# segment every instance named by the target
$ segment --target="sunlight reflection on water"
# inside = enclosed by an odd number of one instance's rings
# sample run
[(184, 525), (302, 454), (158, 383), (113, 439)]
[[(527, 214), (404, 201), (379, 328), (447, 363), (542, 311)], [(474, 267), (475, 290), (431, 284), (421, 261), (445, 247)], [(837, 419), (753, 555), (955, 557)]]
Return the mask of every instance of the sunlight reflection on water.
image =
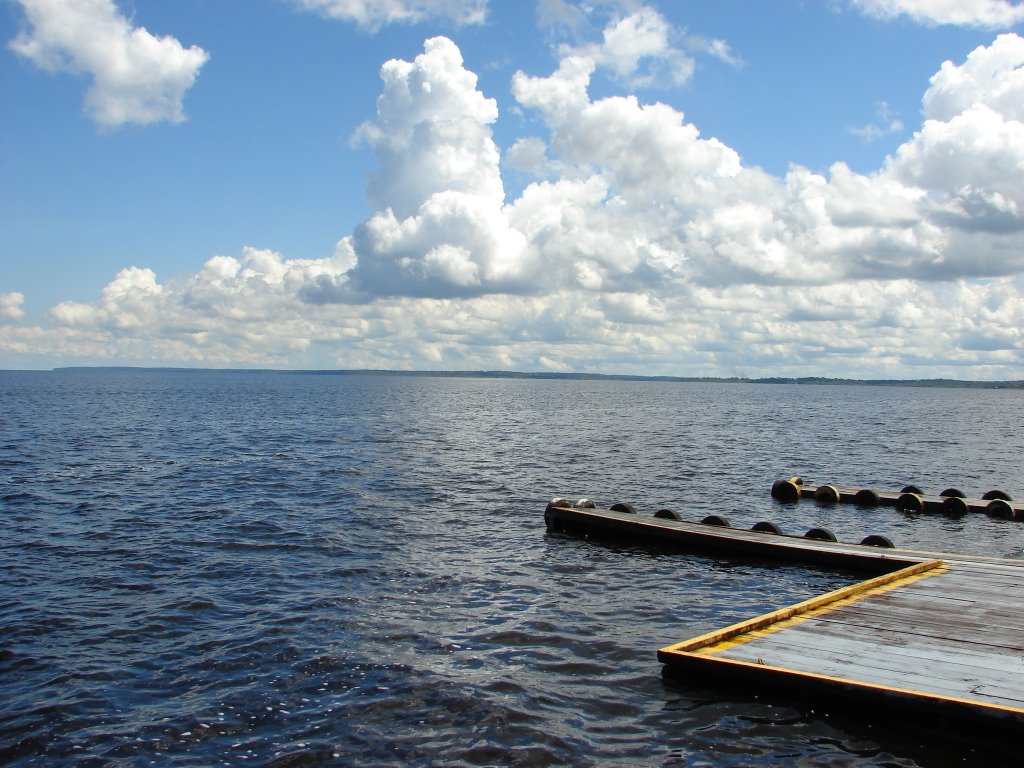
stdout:
[(775, 765), (965, 764), (908, 736), (805, 711), (784, 701), (664, 683), (653, 651), (664, 645), (848, 583), (852, 576), (793, 566), (738, 563), (550, 535), (544, 531), (543, 506), (554, 494), (633, 502), (644, 514), (668, 506), (689, 520), (722, 513), (739, 527), (770, 518), (792, 533), (825, 524), (847, 542), (880, 532), (906, 547), (1014, 556), (1024, 555), (1024, 526), (976, 515), (958, 519), (773, 501), (767, 490), (779, 475), (892, 489), (907, 483), (1024, 492), (1020, 463), (1024, 400), (1013, 391), (165, 372), (0, 373), (4, 418), (0, 428), (0, 495), (6, 527), (0, 607), (0, 759), (11, 764), (235, 764), (243, 758), (262, 764)]

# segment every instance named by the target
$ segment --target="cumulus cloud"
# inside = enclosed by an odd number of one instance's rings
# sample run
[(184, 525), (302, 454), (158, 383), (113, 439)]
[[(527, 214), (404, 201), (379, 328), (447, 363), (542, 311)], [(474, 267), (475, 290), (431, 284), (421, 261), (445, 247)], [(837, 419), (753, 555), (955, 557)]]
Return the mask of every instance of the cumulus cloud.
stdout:
[[(976, 48), (962, 65), (945, 62), (923, 97), (925, 124), (888, 161), (884, 172), (902, 183), (926, 192), (922, 213), (941, 225), (951, 227), (954, 234), (979, 233), (1018, 235), (1024, 231), (1024, 187), (1020, 182), (1024, 159), (1024, 38), (1011, 34), (999, 36), (992, 45)], [(1020, 269), (1021, 259), (994, 251), (999, 248), (1019, 249), (1019, 241), (969, 240), (962, 237), (965, 252), (969, 241), (974, 256), (964, 252), (962, 258), (990, 265), (997, 261), (1002, 269)]]
[(875, 172), (864, 174), (837, 162), (823, 174), (794, 164), (782, 177), (745, 165), (734, 149), (700, 132), (677, 108), (628, 96), (590, 97), (590, 81), (598, 63), (577, 49), (546, 77), (516, 74), (511, 88), (520, 108), (538, 117), (545, 137), (520, 137), (505, 159), (535, 176), (516, 199), (506, 202), (492, 126), (500, 117), (451, 41), (434, 37), (414, 60), (385, 63), (376, 117), (357, 132), (379, 159), (367, 191), (375, 212), (323, 260), (290, 260), (277, 253), (248, 247), (240, 256), (215, 256), (188, 279), (162, 284), (150, 270), (131, 267), (115, 276), (96, 302), (58, 304), (49, 330), (0, 325), (0, 338), (7, 349), (68, 348), (144, 361), (153, 356), (188, 364), (283, 365), (290, 367), (488, 368), (801, 375), (928, 376), (1018, 377), (1024, 359), (1024, 229), (1021, 225), (1024, 143), (1016, 91), (1018, 37), (1005, 36), (938, 71), (924, 97), (926, 121)]
[[(1021, 37), (1006, 35), (972, 53), (964, 64), (945, 63), (925, 96), (926, 122), (876, 173), (858, 175), (839, 162), (825, 176), (795, 165), (782, 179), (743, 165), (734, 150), (712, 138), (705, 139), (677, 110), (662, 104), (640, 104), (633, 96), (590, 100), (587, 88), (596, 63), (585, 55), (568, 56), (550, 77), (515, 76), (512, 89), (521, 106), (539, 111), (550, 131), (550, 152), (575, 169), (573, 184), (529, 186), (508, 211), (519, 229), (531, 229), (522, 212), (534, 195), (550, 196), (555, 189), (575, 192), (582, 178), (604, 193), (584, 203), (547, 201), (537, 212), (547, 220), (558, 210), (562, 221), (571, 223), (572, 236), (545, 235), (545, 260), (573, 264), (562, 272), (574, 275), (579, 285), (601, 290), (641, 285), (757, 283), (821, 284), (846, 278), (935, 279), (1012, 274), (1022, 267), (1020, 228), (1022, 167), (1019, 74)], [(593, 242), (605, 244), (600, 250), (586, 247)]]
[(906, 16), (920, 23), (935, 25), (955, 25), (996, 29), (1007, 28), (1024, 21), (1024, 5), (1010, 0), (851, 0), (853, 6), (872, 16), (884, 19)]
[(983, 105), (1011, 121), (1024, 121), (1024, 38), (1015, 34), (1002, 34), (989, 46), (981, 46), (970, 53), (962, 66), (950, 61), (944, 62), (939, 70), (930, 80), (930, 85), (923, 98), (923, 107), (926, 120), (950, 121), (976, 104)]
[(360, 127), (356, 137), (372, 146), (381, 166), (368, 181), (368, 197), (378, 212), (355, 232), (350, 242), (359, 261), (352, 273), (352, 288), (373, 294), (466, 295), (515, 289), (529, 265), (523, 257), (525, 240), (521, 233), (511, 228), (503, 212), (504, 188), (500, 173), (500, 155), (492, 137), (491, 125), (498, 117), (497, 104), (477, 90), (477, 77), (464, 68), (460, 51), (450, 39), (437, 37), (426, 41), (423, 53), (412, 62), (389, 60), (380, 71), (385, 88), (377, 104), (377, 119)]
[(22, 308), (24, 301), (24, 296), (19, 292), (10, 292), (8, 293), (0, 293), (0, 321), (16, 321), (21, 320), (24, 316), (24, 311)]
[[(47, 328), (0, 325), (0, 343), (8, 360), (18, 355), (27, 360), (42, 349), (67, 361), (220, 366), (542, 370), (714, 375), (837, 375), (904, 378), (921, 376), (1017, 378), (1024, 362), (1024, 281), (1018, 277), (978, 281), (863, 280), (796, 290), (785, 286), (736, 285), (723, 288), (695, 288), (658, 299), (633, 292), (603, 295), (590, 301), (573, 291), (555, 291), (543, 296), (490, 295), (458, 300), (400, 297), (382, 298), (370, 305), (304, 305), (284, 294), (255, 311), (245, 308), (252, 294), (224, 292), (218, 305), (199, 310), (183, 301), (183, 288), (141, 281), (152, 302), (148, 309), (120, 285), (104, 298), (107, 324), (80, 322)], [(123, 322), (131, 312), (141, 321), (135, 324)]]
[[(683, 84), (691, 78), (695, 65), (693, 58), (672, 42), (677, 32), (655, 8), (640, 6), (628, 14), (613, 16), (602, 32), (602, 41), (576, 45), (563, 44), (560, 49), (562, 57), (583, 57), (609, 70), (621, 81), (633, 87), (639, 87), (662, 83)], [(728, 54), (728, 46), (720, 42), (720, 53)]]
[(458, 25), (482, 24), (486, 20), (488, 0), (292, 0), (301, 8), (317, 12), (331, 18), (354, 23), (371, 31), (375, 31), (386, 25), (396, 23), (417, 23), (429, 20), (444, 19)]
[(92, 81), (85, 98), (85, 110), (96, 123), (105, 128), (115, 128), (129, 123), (148, 124), (166, 121), (179, 122), (185, 119), (182, 100), (210, 56), (198, 46), (187, 48), (171, 36), (155, 37), (143, 27), (135, 27), (118, 11), (112, 0), (19, 0), (29, 26), (9, 43), (10, 48), (42, 69), (89, 75)]
[(694, 60), (670, 43), (671, 27), (660, 13), (650, 7), (642, 7), (636, 11), (609, 24), (603, 32), (603, 41), (599, 46), (586, 48), (582, 52), (594, 60), (596, 64), (609, 68), (624, 81), (634, 86), (647, 85), (665, 77), (675, 84), (682, 84), (690, 79), (694, 70)]
[(121, 270), (109, 284), (102, 290), (100, 300), (94, 303), (68, 301), (57, 305), (50, 312), (53, 319), (65, 326), (104, 326), (121, 330), (149, 328), (158, 316), (163, 290), (157, 282), (155, 273), (150, 269), (130, 267)]

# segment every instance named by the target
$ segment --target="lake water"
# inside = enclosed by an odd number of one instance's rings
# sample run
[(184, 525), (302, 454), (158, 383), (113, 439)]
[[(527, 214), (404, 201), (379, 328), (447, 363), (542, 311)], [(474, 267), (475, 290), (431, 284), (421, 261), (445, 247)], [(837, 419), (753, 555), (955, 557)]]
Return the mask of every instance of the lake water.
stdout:
[(974, 496), (993, 488), (1024, 494), (1024, 395), (1022, 391), (202, 372), (0, 372), (0, 763), (15, 765), (350, 765), (893, 766), (986, 764), (984, 748), (953, 747), (899, 727), (803, 709), (785, 698), (664, 681), (655, 649), (852, 582), (853, 575), (788, 565), (751, 564), (547, 534), (542, 513), (551, 496), (633, 502), (643, 515), (668, 506), (693, 521), (716, 512), (740, 528), (770, 519), (792, 534), (823, 524), (845, 542), (882, 532), (902, 547), (1024, 557), (1024, 525), (974, 514), (959, 518), (773, 501), (768, 489), (779, 476), (896, 490), (911, 481), (934, 493), (953, 484)]

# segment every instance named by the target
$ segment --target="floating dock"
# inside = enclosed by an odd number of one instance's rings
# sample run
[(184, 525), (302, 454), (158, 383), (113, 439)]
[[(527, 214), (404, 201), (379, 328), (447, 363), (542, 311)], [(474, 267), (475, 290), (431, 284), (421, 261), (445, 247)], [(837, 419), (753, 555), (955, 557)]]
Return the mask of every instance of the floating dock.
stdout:
[(548, 505), (544, 515), (549, 530), (647, 542), (687, 550), (746, 557), (782, 559), (873, 573), (868, 580), (657, 651), (667, 674), (728, 681), (755, 689), (782, 688), (828, 703), (901, 709), (915, 719), (957, 728), (988, 727), (1018, 736), (1024, 732), (1024, 561), (892, 549), (789, 536), (646, 516), (628, 511), (571, 506), (560, 500)]
[(956, 515), (979, 512), (1010, 520), (1024, 521), (1024, 503), (1012, 499), (1007, 493), (997, 490), (987, 491), (978, 498), (970, 498), (957, 488), (947, 488), (937, 494), (927, 494), (921, 488), (911, 485), (903, 487), (900, 491), (877, 491), (873, 489), (828, 485), (808, 486), (799, 476), (787, 479), (776, 481), (771, 488), (773, 497), (781, 501), (794, 501), (804, 498), (812, 498), (822, 503), (850, 503), (865, 506), (893, 506), (909, 512), (934, 512)]

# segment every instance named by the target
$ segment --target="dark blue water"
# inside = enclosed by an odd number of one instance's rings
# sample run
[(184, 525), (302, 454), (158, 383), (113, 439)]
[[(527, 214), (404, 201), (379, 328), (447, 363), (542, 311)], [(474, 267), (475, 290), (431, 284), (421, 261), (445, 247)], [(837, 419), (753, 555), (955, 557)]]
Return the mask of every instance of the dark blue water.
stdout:
[(777, 477), (800, 474), (812, 481), (896, 488), (912, 481), (934, 492), (953, 484), (974, 495), (993, 488), (1024, 494), (1024, 396), (1018, 391), (464, 379), (233, 373), (115, 372), (0, 373), (0, 763), (15, 765), (430, 765), (829, 766), (985, 764), (984, 750), (950, 746), (882, 723), (851, 720), (774, 697), (662, 681), (655, 649), (851, 582), (851, 574), (719, 560), (549, 535), (542, 524), (545, 502), (555, 495), (633, 502), (643, 514), (668, 506), (692, 520), (717, 512), (743, 528), (766, 518), (795, 533), (824, 524), (848, 542), (881, 532), (906, 547), (1024, 557), (1024, 525), (977, 515), (951, 518), (772, 501), (768, 488)]

